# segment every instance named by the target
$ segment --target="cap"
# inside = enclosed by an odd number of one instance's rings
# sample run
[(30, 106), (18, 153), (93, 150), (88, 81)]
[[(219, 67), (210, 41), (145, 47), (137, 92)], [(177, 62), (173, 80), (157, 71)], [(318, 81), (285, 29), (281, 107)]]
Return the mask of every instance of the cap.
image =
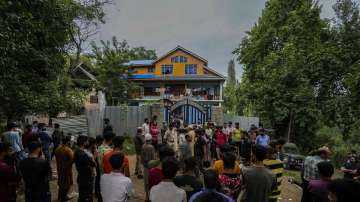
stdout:
[(152, 139), (152, 138), (151, 134), (147, 133), (146, 135), (145, 133), (145, 141), (153, 140)]

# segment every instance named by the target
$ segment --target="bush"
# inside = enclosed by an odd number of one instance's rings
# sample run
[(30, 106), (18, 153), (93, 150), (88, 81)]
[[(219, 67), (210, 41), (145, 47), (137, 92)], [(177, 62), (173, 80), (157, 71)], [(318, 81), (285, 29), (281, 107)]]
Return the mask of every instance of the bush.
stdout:
[(352, 131), (350, 136), (345, 140), (343, 133), (338, 127), (332, 127), (324, 126), (319, 130), (318, 130), (315, 136), (314, 140), (314, 144), (319, 146), (317, 147), (325, 146), (329, 147), (331, 149), (332, 153), (331, 159), (335, 167), (339, 168), (344, 162), (346, 160), (348, 152), (352, 150), (360, 151), (360, 141), (358, 137), (358, 130), (354, 127)]

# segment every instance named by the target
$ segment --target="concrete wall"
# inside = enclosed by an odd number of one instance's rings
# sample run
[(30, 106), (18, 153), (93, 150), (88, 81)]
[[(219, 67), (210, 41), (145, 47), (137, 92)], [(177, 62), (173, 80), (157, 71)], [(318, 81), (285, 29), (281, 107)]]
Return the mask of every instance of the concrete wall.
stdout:
[(233, 124), (233, 126), (235, 122), (239, 122), (240, 123), (240, 127), (245, 130), (249, 130), (251, 125), (253, 124), (258, 127), (259, 127), (259, 118), (257, 117), (251, 117), (237, 116), (226, 114), (224, 114), (224, 122), (229, 122), (230, 120)]

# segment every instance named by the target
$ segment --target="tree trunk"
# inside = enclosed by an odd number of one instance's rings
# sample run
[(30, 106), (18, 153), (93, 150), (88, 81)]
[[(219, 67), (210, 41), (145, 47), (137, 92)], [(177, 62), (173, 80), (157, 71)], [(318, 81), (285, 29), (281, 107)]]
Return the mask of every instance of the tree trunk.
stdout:
[(288, 127), (287, 136), (287, 142), (290, 142), (290, 138), (291, 134), (293, 121), (294, 117), (292, 110), (290, 110), (289, 119)]

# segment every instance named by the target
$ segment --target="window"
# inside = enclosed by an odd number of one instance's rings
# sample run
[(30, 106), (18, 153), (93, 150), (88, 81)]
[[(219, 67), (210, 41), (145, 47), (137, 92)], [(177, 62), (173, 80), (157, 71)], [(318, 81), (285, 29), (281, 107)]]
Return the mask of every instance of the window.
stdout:
[(187, 61), (187, 57), (181, 56), (174, 56), (176, 57), (172, 57), (171, 60), (172, 63), (186, 63)]
[(153, 67), (149, 67), (148, 69), (148, 73), (154, 73), (155, 72), (155, 68)]
[(173, 65), (162, 65), (162, 74), (173, 74)]
[(186, 64), (185, 67), (185, 74), (197, 74), (197, 65), (195, 64)]

